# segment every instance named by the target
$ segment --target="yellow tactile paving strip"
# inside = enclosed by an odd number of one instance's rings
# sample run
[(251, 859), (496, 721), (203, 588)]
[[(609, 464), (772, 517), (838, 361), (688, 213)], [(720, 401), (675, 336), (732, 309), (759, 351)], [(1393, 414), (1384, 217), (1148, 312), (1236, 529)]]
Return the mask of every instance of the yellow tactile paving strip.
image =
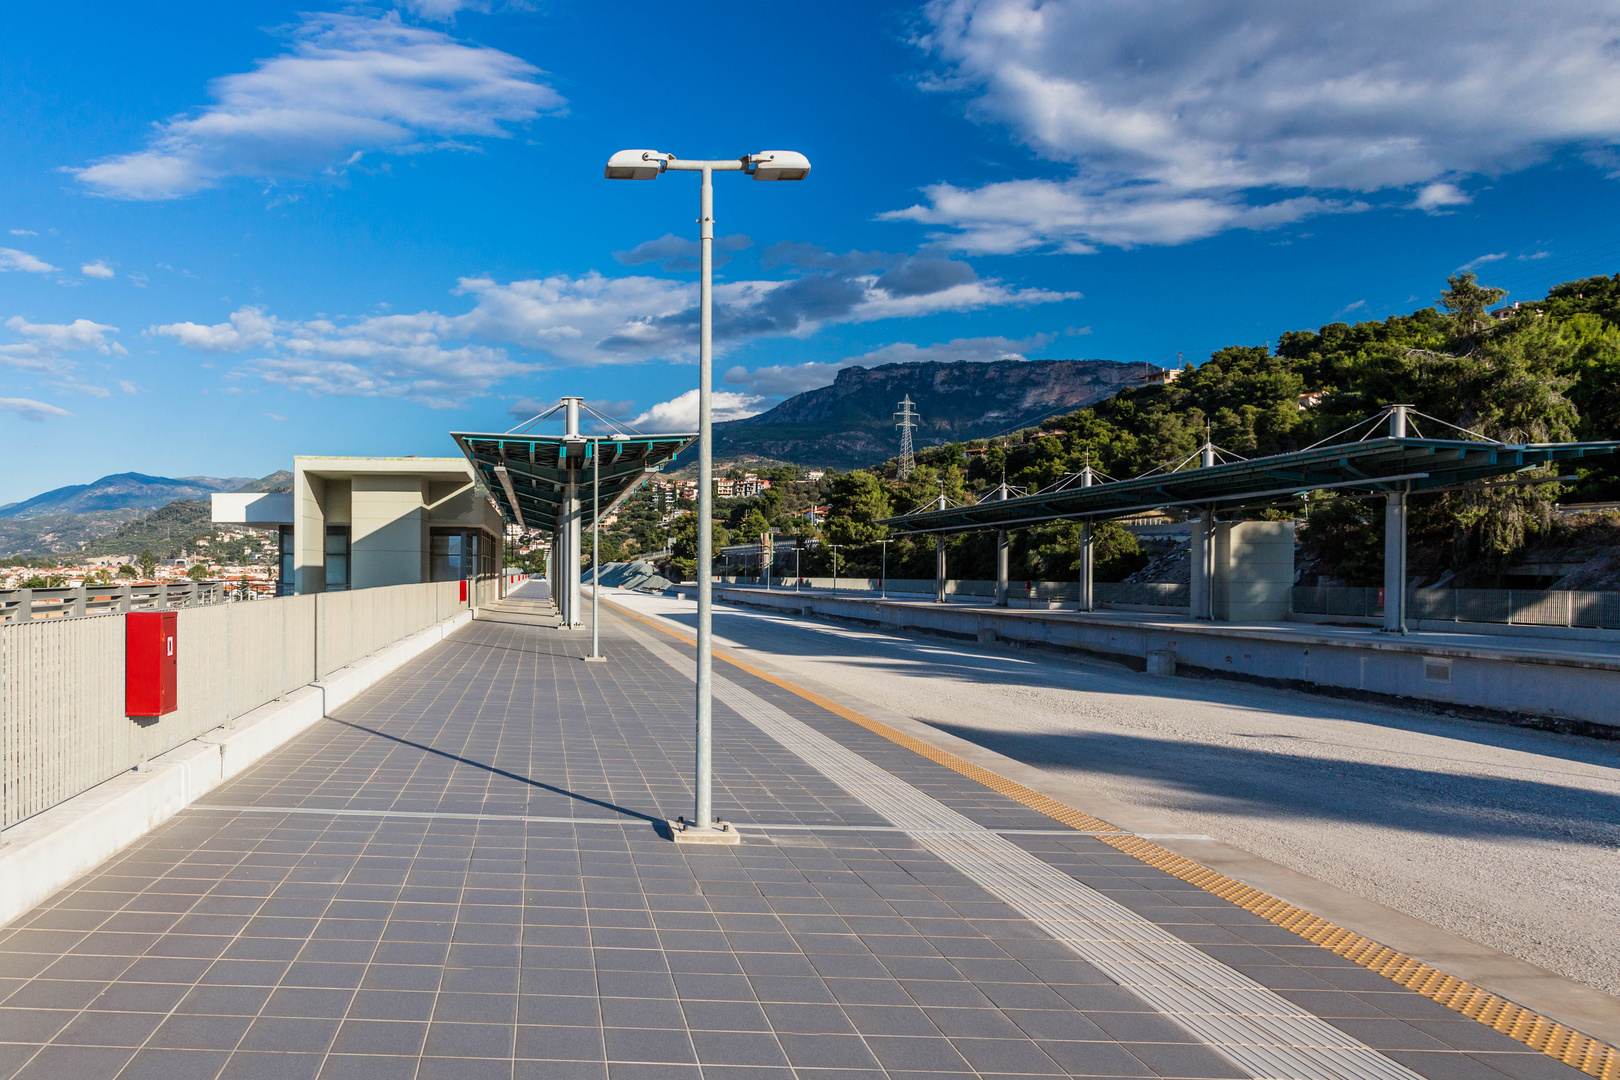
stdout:
[[(1095, 838), (1153, 867), (1199, 887), (1393, 981), (1600, 1080), (1620, 1080), (1620, 1051), (1584, 1034), (1304, 910), (1057, 801), (722, 652), (714, 654), (727, 663), (982, 784), (1059, 822), (1088, 833), (1120, 832)], [(604, 600), (611, 609), (693, 646), (693, 639), (658, 622)]]

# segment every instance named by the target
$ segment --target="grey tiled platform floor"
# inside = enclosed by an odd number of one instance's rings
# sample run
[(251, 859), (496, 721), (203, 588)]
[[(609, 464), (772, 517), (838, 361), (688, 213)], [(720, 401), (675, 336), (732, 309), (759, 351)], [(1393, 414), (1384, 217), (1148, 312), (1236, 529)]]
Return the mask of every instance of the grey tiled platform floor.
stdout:
[[(486, 616), (240, 777), (0, 932), (0, 1078), (503, 1078), (831, 1078), (970, 1076), (1239, 1076), (1221, 1059), (907, 838), (744, 721), (716, 706), (716, 808), (734, 821), (755, 823), (738, 849), (678, 851), (650, 823), (689, 809), (691, 683), (606, 622), (607, 665), (579, 661), (583, 635), (545, 629), (543, 619), (510, 610)], [(1549, 1078), (1581, 1075), (1193, 887), (1163, 874), (772, 686), (723, 667), (720, 672), (988, 828), (1050, 830), (1012, 840), (1428, 1077)], [(843, 826), (819, 832), (769, 828), (792, 823)]]

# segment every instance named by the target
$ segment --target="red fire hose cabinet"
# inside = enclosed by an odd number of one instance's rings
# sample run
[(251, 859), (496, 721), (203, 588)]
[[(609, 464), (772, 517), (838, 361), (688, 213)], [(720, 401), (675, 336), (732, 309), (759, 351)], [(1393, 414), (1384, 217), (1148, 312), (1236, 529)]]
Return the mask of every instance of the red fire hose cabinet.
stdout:
[(126, 715), (134, 717), (156, 717), (177, 711), (177, 652), (176, 637), (177, 613), (173, 611), (129, 612), (126, 617)]

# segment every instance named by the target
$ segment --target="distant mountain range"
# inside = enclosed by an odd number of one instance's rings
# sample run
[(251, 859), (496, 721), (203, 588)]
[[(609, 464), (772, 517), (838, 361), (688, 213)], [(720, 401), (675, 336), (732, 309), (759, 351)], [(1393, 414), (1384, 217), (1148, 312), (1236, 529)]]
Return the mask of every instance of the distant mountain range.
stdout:
[[(244, 477), (221, 478), (198, 476), (174, 478), (132, 473), (110, 475), (87, 484), (62, 487), (25, 500), (0, 507), (0, 557), (65, 555), (90, 545), (90, 554), (121, 553), (131, 546), (137, 554), (142, 545), (157, 547), (188, 543), (214, 530), (205, 509), (208, 496), (221, 491), (290, 491), (292, 473), (282, 470), (257, 479)], [(150, 512), (185, 500), (200, 500), (205, 512), (170, 515), (146, 528), (140, 520)], [(161, 537), (152, 531), (161, 526)]]
[(88, 484), (71, 485), (49, 491), (20, 502), (0, 506), (0, 518), (24, 519), (66, 513), (77, 514), (134, 508), (154, 508), (178, 499), (204, 498), (215, 492), (233, 491), (257, 482), (251, 477), (220, 478), (201, 476), (170, 478), (129, 472), (105, 476)]
[(852, 367), (840, 371), (832, 385), (801, 393), (756, 416), (715, 425), (715, 454), (730, 459), (756, 457), (843, 469), (872, 466), (897, 455), (900, 441), (893, 416), (901, 399), (909, 395), (920, 418), (913, 439), (918, 447), (983, 438), (1038, 424), (1044, 419), (1104, 400), (1142, 378), (1150, 366), (1099, 360), (1010, 360), (990, 362), (907, 362), (870, 368)]

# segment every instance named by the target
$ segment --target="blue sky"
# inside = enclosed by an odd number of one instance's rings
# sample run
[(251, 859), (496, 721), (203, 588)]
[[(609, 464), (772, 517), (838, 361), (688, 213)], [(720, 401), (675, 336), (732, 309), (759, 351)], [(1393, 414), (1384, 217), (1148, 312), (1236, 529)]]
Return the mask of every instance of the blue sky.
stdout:
[(505, 430), (527, 409), (572, 392), (645, 428), (686, 428), (693, 413), (696, 178), (672, 173), (648, 184), (604, 181), (605, 157), (628, 146), (715, 159), (775, 148), (807, 153), (815, 169), (800, 185), (717, 177), (719, 386), (726, 416), (758, 411), (855, 363), (1028, 356), (1166, 363), (1340, 319), (1378, 318), (1433, 303), (1447, 274), (1467, 265), (1525, 299), (1568, 277), (1615, 271), (1620, 260), (1620, 10), (1608, 3), (1370, 2), (1350, 8), (1250, 0), (941, 0), (934, 3), (674, 4), (418, 0), (365, 6), (210, 3), (23, 5), (10, 13), (0, 57), (0, 407), (0, 503), (113, 472), (260, 476), (300, 453), (450, 454), (449, 430)]

